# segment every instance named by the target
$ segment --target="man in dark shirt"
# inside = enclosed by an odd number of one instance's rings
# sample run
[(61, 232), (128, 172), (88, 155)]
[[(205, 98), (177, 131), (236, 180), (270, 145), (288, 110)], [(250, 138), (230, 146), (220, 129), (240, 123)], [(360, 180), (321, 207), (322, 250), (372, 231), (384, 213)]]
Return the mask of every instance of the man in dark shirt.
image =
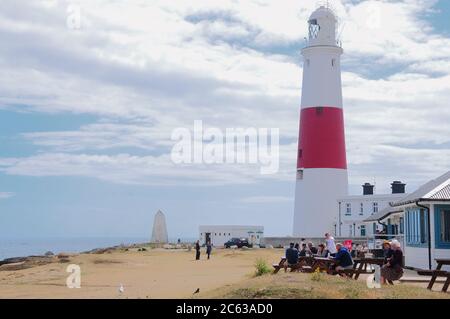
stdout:
[(294, 243), (290, 243), (290, 247), (287, 249), (285, 254), (286, 258), (287, 261), (289, 265), (293, 265), (297, 264), (298, 260), (299, 254), (298, 250), (294, 248)]
[(353, 261), (351, 256), (349, 252), (346, 247), (345, 248), (342, 244), (338, 243), (336, 246), (337, 251), (336, 255), (334, 259), (337, 261), (337, 265), (335, 269), (338, 271), (340, 270), (353, 268)]
[(308, 242), (308, 248), (311, 254), (314, 255), (318, 253), (318, 249), (315, 247), (314, 247), (312, 242)]

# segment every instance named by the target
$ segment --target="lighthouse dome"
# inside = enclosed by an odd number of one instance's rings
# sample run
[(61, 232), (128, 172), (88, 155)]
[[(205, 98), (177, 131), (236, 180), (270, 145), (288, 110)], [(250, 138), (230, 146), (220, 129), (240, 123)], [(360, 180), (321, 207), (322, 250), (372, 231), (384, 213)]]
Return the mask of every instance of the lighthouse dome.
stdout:
[(336, 29), (337, 19), (333, 11), (325, 6), (321, 6), (312, 13), (308, 21), (309, 27), (309, 33), (308, 46), (316, 46), (321, 45), (332, 46), (336, 46)]

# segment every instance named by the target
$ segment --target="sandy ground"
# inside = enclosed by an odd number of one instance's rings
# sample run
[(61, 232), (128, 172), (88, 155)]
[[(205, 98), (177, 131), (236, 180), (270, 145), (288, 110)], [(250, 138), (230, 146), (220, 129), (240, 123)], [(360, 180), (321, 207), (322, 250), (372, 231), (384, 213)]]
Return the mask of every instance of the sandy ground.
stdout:
[[(239, 282), (250, 277), (254, 271), (254, 263), (257, 258), (264, 258), (270, 265), (282, 256), (284, 251), (275, 249), (271, 250), (264, 249), (247, 251), (235, 251), (220, 249), (214, 250), (211, 260), (206, 260), (204, 252), (200, 261), (194, 261), (194, 251), (177, 250), (152, 249), (144, 252), (132, 251), (122, 252), (118, 251), (102, 254), (82, 254), (71, 257), (69, 263), (61, 263), (57, 260), (53, 263), (22, 270), (8, 271), (0, 271), (0, 298), (188, 298), (193, 296), (193, 292), (199, 288), (203, 297), (207, 297), (207, 291)], [(66, 285), (66, 279), (69, 274), (65, 270), (69, 264), (78, 264), (81, 268), (81, 289), (69, 289)], [(119, 294), (120, 283), (124, 285), (124, 292)]]
[[(68, 262), (63, 263), (55, 257), (52, 263), (20, 270), (5, 270), (5, 265), (0, 266), (0, 298), (144, 298), (184, 298), (197, 297), (204, 298), (217, 297), (243, 285), (249, 287), (253, 283), (258, 284), (258, 279), (253, 278), (255, 261), (259, 258), (266, 260), (269, 265), (279, 261), (285, 250), (280, 249), (257, 249), (249, 251), (217, 249), (213, 251), (212, 259), (207, 261), (203, 250), (201, 261), (194, 261), (194, 251), (181, 250), (151, 249), (144, 251), (139, 251), (132, 249), (128, 251), (115, 250), (111, 252), (100, 254), (81, 254), (70, 257)], [(81, 268), (81, 289), (69, 289), (66, 285), (66, 280), (69, 275), (65, 270), (69, 264), (78, 264)], [(288, 285), (292, 279), (299, 280), (309, 280), (310, 274), (285, 274), (282, 270), (280, 274), (263, 278), (262, 284), (271, 282), (275, 284), (286, 275)], [(426, 283), (400, 283), (412, 287), (420, 288), (419, 295), (426, 294)], [(440, 290), (443, 284), (436, 284), (434, 290)], [(125, 292), (120, 293), (119, 288), (122, 283)], [(367, 275), (362, 275), (359, 281), (365, 281)], [(193, 295), (197, 288), (201, 289), (200, 293)], [(442, 296), (429, 295), (437, 298)]]

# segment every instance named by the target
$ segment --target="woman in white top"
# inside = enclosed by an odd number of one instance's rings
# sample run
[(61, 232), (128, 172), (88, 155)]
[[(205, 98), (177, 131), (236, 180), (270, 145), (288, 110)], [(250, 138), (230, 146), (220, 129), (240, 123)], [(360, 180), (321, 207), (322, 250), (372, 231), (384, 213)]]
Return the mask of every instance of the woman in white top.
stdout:
[(326, 248), (330, 255), (334, 257), (334, 256), (336, 253), (337, 252), (336, 247), (335, 241), (333, 237), (328, 233), (325, 234), (326, 242)]

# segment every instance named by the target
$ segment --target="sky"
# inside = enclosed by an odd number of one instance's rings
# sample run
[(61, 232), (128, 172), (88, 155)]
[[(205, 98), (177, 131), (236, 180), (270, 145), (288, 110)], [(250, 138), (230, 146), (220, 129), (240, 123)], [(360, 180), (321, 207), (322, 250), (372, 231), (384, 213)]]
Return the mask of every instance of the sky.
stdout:
[[(107, 0), (1, 0), (0, 6), (0, 237), (149, 237), (154, 215), (159, 208), (165, 213), (170, 237), (196, 237), (200, 224), (237, 224), (264, 225), (266, 235), (290, 235), (292, 230), (298, 125), (302, 78), (301, 48), (307, 35), (307, 18), (318, 5), (318, 1), (284, 0), (125, 1)], [(359, 195), (363, 182), (376, 182), (376, 193), (389, 192), (392, 180), (405, 181), (408, 192), (449, 170), (450, 150), (450, 1), (424, 0), (368, 1), (336, 0), (329, 2), (339, 18), (339, 32), (344, 52), (341, 63), (350, 193)], [(201, 120), (206, 127), (225, 128), (278, 128), (280, 137), (280, 167), (276, 174), (262, 175), (255, 164), (176, 164), (171, 160), (172, 132), (177, 128), (192, 129), (196, 120)]]

